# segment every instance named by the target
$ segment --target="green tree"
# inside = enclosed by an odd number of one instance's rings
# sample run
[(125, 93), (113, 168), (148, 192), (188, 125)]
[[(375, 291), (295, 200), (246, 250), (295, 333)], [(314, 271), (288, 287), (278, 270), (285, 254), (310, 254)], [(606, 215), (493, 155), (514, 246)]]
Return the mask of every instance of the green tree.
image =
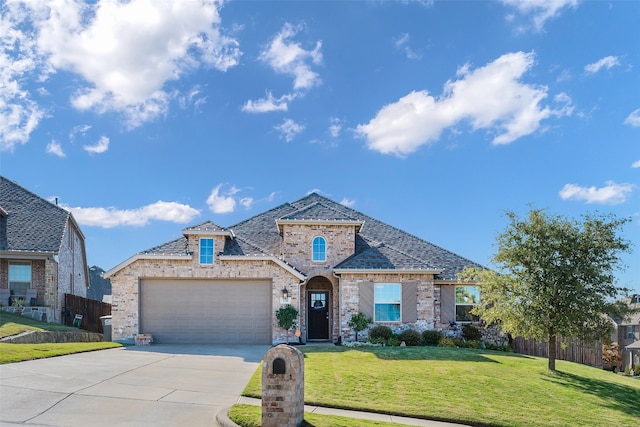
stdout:
[(298, 310), (289, 304), (279, 308), (276, 312), (276, 317), (278, 321), (278, 326), (286, 330), (287, 332), (287, 345), (289, 342), (289, 331), (293, 326), (298, 315)]
[(630, 251), (630, 244), (617, 234), (629, 219), (619, 219), (613, 216), (585, 215), (581, 221), (550, 215), (539, 209), (532, 209), (524, 220), (510, 210), (506, 213), (509, 223), (505, 230), (497, 236), (497, 250), (491, 260), (498, 267), (495, 271), (475, 268), (463, 270), (460, 279), (480, 282), (482, 302), (472, 311), (489, 324), (495, 323), (504, 331), (513, 335), (549, 341), (548, 369), (555, 371), (558, 336), (577, 338), (587, 341), (594, 341), (606, 335), (612, 329), (606, 315), (623, 319), (629, 312), (629, 307), (618, 299), (629, 290), (615, 285), (614, 271), (625, 268), (619, 254)]
[(362, 331), (367, 328), (367, 327), (373, 320), (360, 311), (359, 313), (352, 315), (347, 325), (352, 328), (355, 332), (355, 340), (358, 341), (358, 332)]

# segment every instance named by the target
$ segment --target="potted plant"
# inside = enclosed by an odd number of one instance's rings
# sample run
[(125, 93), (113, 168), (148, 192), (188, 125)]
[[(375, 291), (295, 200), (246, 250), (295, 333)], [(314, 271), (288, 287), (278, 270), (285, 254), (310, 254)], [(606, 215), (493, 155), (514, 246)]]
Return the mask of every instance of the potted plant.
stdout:
[(298, 315), (298, 310), (288, 303), (287, 305), (280, 307), (276, 312), (276, 317), (278, 321), (278, 326), (286, 330), (287, 332), (287, 344), (289, 344), (289, 331), (293, 326)]

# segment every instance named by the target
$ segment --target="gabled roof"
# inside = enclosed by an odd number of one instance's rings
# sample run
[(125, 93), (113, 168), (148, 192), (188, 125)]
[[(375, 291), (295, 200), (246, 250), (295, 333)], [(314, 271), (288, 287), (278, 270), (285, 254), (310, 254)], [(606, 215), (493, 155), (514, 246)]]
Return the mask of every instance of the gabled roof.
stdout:
[[(254, 257), (265, 256), (280, 258), (282, 238), (280, 226), (284, 224), (310, 223), (353, 224), (359, 232), (356, 236), (355, 254), (336, 266), (335, 270), (340, 272), (370, 270), (416, 271), (437, 274), (436, 278), (442, 280), (456, 280), (456, 274), (466, 267), (482, 267), (463, 257), (329, 199), (316, 193), (312, 193), (294, 202), (283, 204), (226, 228), (219, 227), (229, 233), (222, 255), (231, 257), (248, 256)], [(142, 252), (149, 255), (186, 255), (186, 239), (183, 237)]]
[(1, 226), (0, 235), (0, 250), (10, 252), (55, 253), (59, 252), (67, 223), (71, 216), (69, 212), (24, 188), (7, 178), (0, 176), (0, 205), (3, 211), (1, 220), (7, 222)]

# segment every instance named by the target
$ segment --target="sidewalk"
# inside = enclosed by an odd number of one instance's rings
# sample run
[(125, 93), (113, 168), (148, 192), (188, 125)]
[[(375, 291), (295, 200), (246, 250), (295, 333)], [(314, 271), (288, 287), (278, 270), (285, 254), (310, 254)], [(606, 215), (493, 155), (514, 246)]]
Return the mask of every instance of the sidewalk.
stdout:
[[(459, 424), (436, 421), (381, 414), (331, 408), (315, 406), (305, 405), (305, 412), (314, 413), (324, 415), (333, 415), (359, 419), (394, 423), (412, 426), (435, 427), (465, 427), (465, 425)], [(237, 427), (237, 425), (230, 420), (227, 415), (229, 408), (225, 408), (217, 414), (216, 420), (221, 427)], [(253, 398), (240, 397), (236, 403), (261, 406), (261, 400)]]

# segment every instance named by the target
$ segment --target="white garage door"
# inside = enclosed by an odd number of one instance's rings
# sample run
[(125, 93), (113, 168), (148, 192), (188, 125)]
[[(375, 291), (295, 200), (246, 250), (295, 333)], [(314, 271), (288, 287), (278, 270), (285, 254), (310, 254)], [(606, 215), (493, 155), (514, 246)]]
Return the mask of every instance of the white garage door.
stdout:
[(271, 344), (271, 281), (232, 281), (177, 279), (146, 279), (141, 281), (140, 290), (140, 332), (152, 334), (155, 343), (202, 343), (225, 344)]

